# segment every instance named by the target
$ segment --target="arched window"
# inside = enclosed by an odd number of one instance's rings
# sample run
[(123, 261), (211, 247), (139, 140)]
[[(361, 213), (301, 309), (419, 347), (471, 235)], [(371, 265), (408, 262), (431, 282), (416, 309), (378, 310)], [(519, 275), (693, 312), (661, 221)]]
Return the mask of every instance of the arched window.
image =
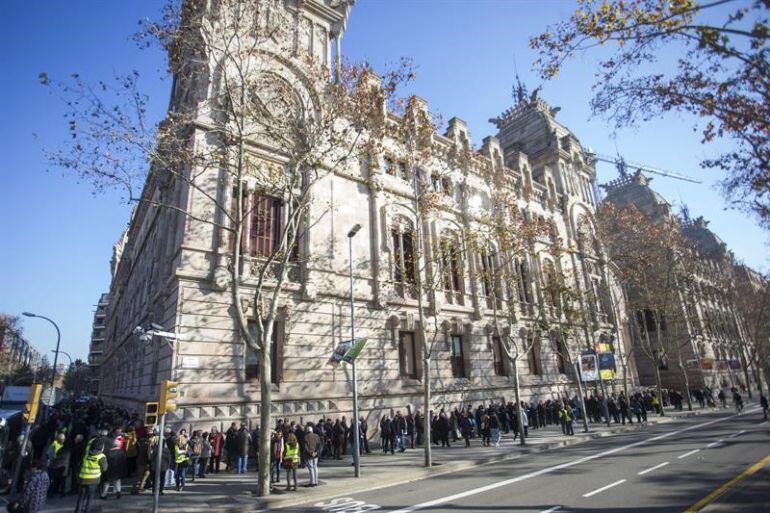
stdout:
[[(542, 350), (540, 340), (539, 338), (535, 338), (527, 355), (528, 368), (531, 375), (542, 375), (542, 365), (541, 358)], [(534, 335), (529, 334), (528, 337), (533, 337)], [(531, 340), (524, 342), (528, 344), (531, 341)]]

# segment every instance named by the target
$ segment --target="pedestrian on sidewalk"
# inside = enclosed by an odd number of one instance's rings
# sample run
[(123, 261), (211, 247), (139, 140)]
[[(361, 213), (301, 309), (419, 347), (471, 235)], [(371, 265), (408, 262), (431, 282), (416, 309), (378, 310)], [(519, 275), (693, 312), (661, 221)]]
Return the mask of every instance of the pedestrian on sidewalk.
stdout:
[(212, 448), (211, 443), (209, 437), (209, 433), (203, 432), (201, 438), (201, 451), (199, 463), (200, 463), (200, 469), (198, 477), (202, 478), (206, 478), (211, 457), (212, 452)]
[(286, 470), (287, 482), (287, 491), (292, 491), (291, 483), (293, 479), (293, 491), (297, 491), (297, 482), (296, 471), (298, 467), (299, 459), (299, 445), (295, 433), (290, 433), (287, 438), (287, 442), (285, 446), (284, 454), (283, 465)]
[(114, 487), (117, 500), (121, 498), (121, 490), (122, 479), (127, 475), (127, 462), (126, 455), (122, 448), (122, 442), (116, 438), (113, 443), (113, 447), (106, 453), (107, 461), (107, 470), (104, 474), (102, 488), (100, 496), (101, 499), (107, 499), (109, 488)]
[(209, 472), (214, 473), (219, 473), (220, 469), (220, 464), (225, 441), (224, 440), (224, 436), (219, 431), (217, 427), (213, 425), (209, 439), (211, 446), (211, 456), (209, 464), (210, 468)]
[(236, 454), (238, 429), (236, 423), (234, 421), (225, 433), (225, 439), (224, 446), (226, 457), (226, 466), (225, 471), (232, 472), (235, 468), (235, 462)]
[(236, 473), (241, 474), (246, 473), (248, 466), (248, 461), (251, 437), (245, 423), (241, 423), (240, 428), (236, 434), (235, 455), (237, 459), (237, 468)]
[(464, 412), (460, 426), (461, 434), (465, 442), (465, 447), (470, 447), (470, 438), (472, 434), (473, 430), (473, 426), (471, 421), (468, 412)]
[(314, 487), (318, 485), (318, 460), (321, 444), (321, 438), (315, 433), (312, 425), (307, 425), (304, 440), (304, 445), (303, 449), (305, 462), (309, 472), (309, 487)]
[(102, 475), (108, 470), (107, 459), (103, 452), (103, 446), (100, 441), (93, 442), (88, 454), (84, 460), (79, 473), (80, 490), (76, 506), (75, 513), (88, 513), (90, 509), (92, 499), (99, 485)]
[(282, 431), (278, 429), (273, 432), (271, 439), (271, 483), (280, 483), (280, 476), (284, 455), (285, 445)]
[[(368, 424), (362, 415), (359, 419), (359, 426), (361, 446), (364, 453), (368, 454), (372, 453), (369, 447), (367, 432), (368, 432)], [(314, 433), (315, 431), (315, 425), (314, 427)], [(320, 433), (319, 436), (320, 439)], [(320, 456), (320, 450), (319, 453)]]
[(401, 453), (405, 452), (406, 448), (406, 444), (405, 440), (407, 432), (407, 428), (406, 419), (402, 416), (400, 411), (397, 411), (394, 419), (394, 423), (396, 434), (399, 452)]
[(28, 472), (24, 481), (24, 485), (21, 493), (10, 499), (7, 506), (7, 510), (11, 513), (36, 513), (44, 506), (47, 496), (47, 492), (50, 484), (50, 480), (46, 472), (43, 470), (41, 462), (34, 460), (30, 463)]
[[(150, 442), (150, 448), (151, 454), (149, 462), (149, 476), (153, 481), (153, 490), (157, 485), (160, 495), (164, 495), (164, 489), (166, 481), (165, 476), (171, 465), (171, 453), (169, 444), (155, 431)], [(158, 460), (157, 451), (161, 450), (160, 461), (160, 482), (155, 484), (155, 479)]]
[(192, 432), (192, 437), (191, 437), (187, 447), (187, 454), (189, 462), (189, 466), (192, 470), (191, 477), (191, 482), (194, 482), (197, 475), (199, 474), (201, 455), (203, 447), (201, 435), (200, 431), (197, 430)]
[(180, 436), (177, 440), (174, 450), (175, 474), (176, 491), (183, 491), (186, 484), (186, 473), (189, 462), (189, 458), (187, 454), (187, 441), (184, 436)]
[(386, 454), (389, 450), (393, 455), (394, 451), (393, 443), (392, 445), (391, 441), (392, 437), (392, 432), (394, 428), (392, 421), (387, 414), (383, 414), (381, 418), (380, 425), (380, 429), (381, 443), (383, 454)]
[(574, 414), (571, 407), (567, 404), (564, 404), (559, 411), (559, 417), (564, 426), (563, 433), (568, 436), (574, 436), (574, 427), (573, 429)]

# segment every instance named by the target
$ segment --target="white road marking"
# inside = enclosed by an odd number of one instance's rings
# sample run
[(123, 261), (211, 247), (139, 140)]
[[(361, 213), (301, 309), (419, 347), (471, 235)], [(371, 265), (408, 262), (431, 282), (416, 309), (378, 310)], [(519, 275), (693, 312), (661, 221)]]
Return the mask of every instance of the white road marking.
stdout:
[(722, 444), (724, 440), (722, 439), (720, 439), (716, 441), (711, 443), (706, 446), (707, 448), (711, 448)]
[(644, 470), (639, 472), (638, 471), (638, 475), (643, 475), (663, 467), (669, 464), (669, 462), (667, 461), (660, 464)]
[(733, 438), (738, 436), (746, 432), (746, 430), (742, 430), (738, 432), (728, 436), (727, 438)]
[(556, 506), (549, 509), (541, 511), (540, 513), (551, 513), (556, 511), (560, 509), (562, 507), (560, 506)]
[(768, 423), (768, 421), (765, 421), (761, 423), (758, 425), (762, 426)]
[(729, 416), (715, 419), (708, 422), (696, 424), (679, 430), (667, 432), (653, 437), (591, 455), (553, 466), (545, 468), (506, 480), (429, 501), (393, 511), (390, 513), (409, 513), (458, 500), (463, 498), (480, 494), (502, 487), (584, 463), (596, 459), (667, 438), (682, 433), (732, 419), (738, 415), (734, 414)]
[(622, 479), (615, 482), (590, 492), (583, 495), (584, 498), (587, 498), (607, 490), (611, 488), (626, 482), (626, 479)]
[(702, 449), (695, 449), (688, 452), (678, 456), (678, 459), (682, 459), (687, 457), (700, 451)]

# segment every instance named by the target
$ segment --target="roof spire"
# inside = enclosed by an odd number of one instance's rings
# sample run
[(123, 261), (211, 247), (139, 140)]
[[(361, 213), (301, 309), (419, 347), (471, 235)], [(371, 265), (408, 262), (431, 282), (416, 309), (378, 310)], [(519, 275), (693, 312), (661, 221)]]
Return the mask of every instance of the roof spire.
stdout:
[(514, 54), (513, 62), (514, 60), (515, 83), (512, 89), (512, 97), (519, 103), (526, 101), (527, 97), (527, 90), (526, 86), (522, 83), (518, 74), (515, 55)]

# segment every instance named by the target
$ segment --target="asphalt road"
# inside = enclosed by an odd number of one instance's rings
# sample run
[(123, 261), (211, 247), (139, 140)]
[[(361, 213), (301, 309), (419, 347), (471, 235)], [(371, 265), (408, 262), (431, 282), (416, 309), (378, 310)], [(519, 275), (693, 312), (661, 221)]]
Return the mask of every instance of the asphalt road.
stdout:
[[(310, 503), (281, 510), (296, 513), (303, 512), (364, 513), (368, 511), (452, 513), (461, 511), (485, 513), (538, 512), (666, 512), (685, 511), (715, 490), (770, 454), (770, 423), (764, 421), (756, 408), (737, 415), (729, 411), (697, 416), (635, 432), (603, 438), (522, 458), (494, 463), (459, 472), (315, 503)], [(727, 491), (709, 507), (713, 511), (770, 511), (770, 489), (763, 478), (768, 475), (766, 467)]]

